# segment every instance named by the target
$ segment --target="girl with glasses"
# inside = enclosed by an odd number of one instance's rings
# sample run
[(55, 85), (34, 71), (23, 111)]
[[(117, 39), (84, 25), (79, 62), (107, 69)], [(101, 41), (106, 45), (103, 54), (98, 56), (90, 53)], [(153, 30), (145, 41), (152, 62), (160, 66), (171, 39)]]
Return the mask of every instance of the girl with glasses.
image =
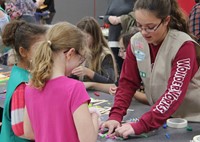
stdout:
[[(84, 82), (85, 87), (88, 89), (92, 89), (100, 91), (111, 94), (111, 95), (115, 95), (117, 89), (118, 83), (118, 79), (116, 82), (111, 84), (112, 83), (106, 83), (90, 82)], [(138, 31), (133, 31), (130, 33), (126, 33), (122, 34), (119, 38), (119, 46), (120, 44), (119, 57), (120, 57), (124, 60), (126, 57), (126, 50), (130, 41), (130, 38)], [(134, 96), (135, 99), (145, 104), (148, 104), (146, 96), (142, 91), (137, 91)]]
[[(134, 12), (137, 25), (139, 32), (131, 38), (131, 43), (127, 50), (126, 58), (123, 65), (122, 71), (120, 75), (119, 85), (115, 97), (115, 101), (109, 116), (109, 120), (103, 123), (102, 128), (103, 129), (107, 127), (109, 130), (108, 135), (112, 136), (117, 135), (126, 138), (131, 134), (136, 134), (136, 135), (156, 129), (163, 125), (169, 117), (179, 117), (195, 122), (200, 122), (200, 93), (199, 95), (200, 87), (200, 72), (199, 68), (200, 62), (200, 50), (199, 46), (190, 36), (188, 30), (187, 23), (184, 18), (184, 16), (179, 7), (176, 0), (138, 0), (134, 6)], [(141, 116), (140, 120), (135, 123), (120, 124), (132, 100), (132, 96), (140, 86), (141, 81), (143, 82), (148, 102), (152, 106), (150, 110)]]
[(117, 75), (118, 77), (117, 72), (115, 60), (111, 50), (108, 46), (107, 43), (97, 22), (93, 17), (85, 17), (79, 21), (77, 25), (78, 28), (85, 32), (85, 33), (87, 37), (87, 42), (89, 47), (90, 53), (91, 53), (89, 58), (87, 58), (85, 65), (86, 66), (82, 65), (76, 68), (72, 71), (72, 74), (77, 76), (79, 77), (83, 77), (83, 81), (89, 81), (103, 83), (113, 83), (116, 81)]
[(24, 122), (24, 131), (26, 136), (35, 139), (35, 142), (80, 142), (95, 142), (97, 138), (99, 118), (100, 113), (93, 110), (89, 113), (88, 105), (90, 98), (86, 91), (82, 82), (66, 77), (71, 74), (72, 70), (80, 64), (80, 56), (86, 56), (87, 52), (86, 41), (85, 36), (82, 31), (72, 24), (65, 22), (61, 22), (54, 25), (47, 31), (46, 40), (41, 41), (36, 50), (32, 62), (32, 67), (30, 83), (27, 86), (25, 92), (25, 100), (26, 108)]

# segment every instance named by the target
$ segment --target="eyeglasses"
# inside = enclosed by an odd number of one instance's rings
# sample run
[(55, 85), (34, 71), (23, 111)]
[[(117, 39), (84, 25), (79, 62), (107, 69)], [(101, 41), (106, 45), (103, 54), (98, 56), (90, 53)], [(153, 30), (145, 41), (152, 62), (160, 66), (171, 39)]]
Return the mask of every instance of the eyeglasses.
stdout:
[(86, 59), (87, 58), (83, 55), (81, 55), (78, 51), (77, 53), (80, 57), (80, 64), (79, 65), (83, 64), (83, 63)]
[(141, 32), (143, 30), (148, 33), (153, 33), (154, 32), (159, 28), (163, 21), (163, 18), (160, 23), (156, 26), (151, 28), (149, 27), (145, 27), (145, 28), (141, 26), (138, 26), (136, 22), (136, 24), (137, 30)]
[[(74, 51), (80, 56), (80, 61), (79, 65), (80, 65), (86, 60), (85, 56), (81, 55), (78, 51)], [(67, 50), (62, 53), (67, 53), (70, 49)]]

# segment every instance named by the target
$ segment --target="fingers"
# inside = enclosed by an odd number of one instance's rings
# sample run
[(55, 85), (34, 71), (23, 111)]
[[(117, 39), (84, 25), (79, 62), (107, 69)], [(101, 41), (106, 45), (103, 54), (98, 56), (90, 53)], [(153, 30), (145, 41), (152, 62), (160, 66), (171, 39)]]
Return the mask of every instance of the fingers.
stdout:
[(83, 70), (82, 66), (78, 66), (80, 67), (77, 67), (72, 70), (72, 74), (75, 75), (79, 76), (83, 74)]
[(109, 93), (112, 95), (115, 95), (117, 87), (115, 87), (111, 86), (109, 89)]
[(122, 125), (123, 126), (117, 128), (115, 131), (116, 135), (124, 138), (127, 139), (129, 135), (134, 134), (135, 134), (135, 133), (131, 125), (129, 124), (126, 124)]
[(123, 127), (120, 127), (115, 130), (116, 135), (124, 138), (128, 138), (128, 136), (129, 134), (127, 130), (122, 128)]
[(115, 120), (110, 120), (105, 122), (104, 122), (101, 127), (101, 131), (104, 131), (107, 127), (108, 129), (108, 133), (106, 134), (110, 136), (111, 135), (116, 135), (114, 133), (116, 128), (121, 124), (117, 121)]
[(112, 124), (109, 128), (108, 135), (111, 135), (115, 130), (115, 128)]

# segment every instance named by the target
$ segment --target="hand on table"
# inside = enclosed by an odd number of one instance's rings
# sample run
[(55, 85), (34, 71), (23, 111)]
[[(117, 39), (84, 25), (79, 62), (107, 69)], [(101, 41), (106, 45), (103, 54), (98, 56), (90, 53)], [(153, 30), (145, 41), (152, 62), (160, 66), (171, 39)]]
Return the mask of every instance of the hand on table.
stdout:
[(115, 95), (117, 88), (117, 86), (112, 86), (109, 88), (109, 92), (111, 95)]
[(135, 132), (130, 123), (124, 123), (126, 124), (122, 124), (122, 126), (116, 128), (115, 131), (115, 135), (118, 136), (125, 138), (125, 139), (128, 138), (129, 135), (134, 135), (135, 133)]
[(114, 137), (115, 135), (115, 129), (120, 126), (120, 123), (118, 121), (114, 120), (109, 120), (107, 121), (102, 123), (101, 127), (101, 131), (104, 131), (107, 127), (108, 129), (108, 134), (106, 134), (110, 136), (108, 137)]

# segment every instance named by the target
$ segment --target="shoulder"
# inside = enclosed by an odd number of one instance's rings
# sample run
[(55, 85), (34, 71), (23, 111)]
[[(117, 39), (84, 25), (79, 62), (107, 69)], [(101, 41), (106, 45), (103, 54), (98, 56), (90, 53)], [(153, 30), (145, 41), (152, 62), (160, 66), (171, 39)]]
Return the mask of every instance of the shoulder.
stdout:
[(108, 56), (111, 56), (112, 52), (110, 48), (108, 47), (103, 47), (103, 52), (101, 53), (101, 57), (104, 58)]
[(181, 31), (175, 30), (171, 29), (173, 30), (170, 30), (168, 34), (169, 38), (178, 44), (179, 43), (181, 45), (187, 41), (195, 42), (190, 36), (189, 34), (188, 36), (188, 34)]
[(67, 88), (76, 89), (85, 88), (83, 82), (80, 81), (72, 78), (67, 77), (63, 77), (63, 80), (61, 81), (63, 85), (63, 82), (65, 84)]

